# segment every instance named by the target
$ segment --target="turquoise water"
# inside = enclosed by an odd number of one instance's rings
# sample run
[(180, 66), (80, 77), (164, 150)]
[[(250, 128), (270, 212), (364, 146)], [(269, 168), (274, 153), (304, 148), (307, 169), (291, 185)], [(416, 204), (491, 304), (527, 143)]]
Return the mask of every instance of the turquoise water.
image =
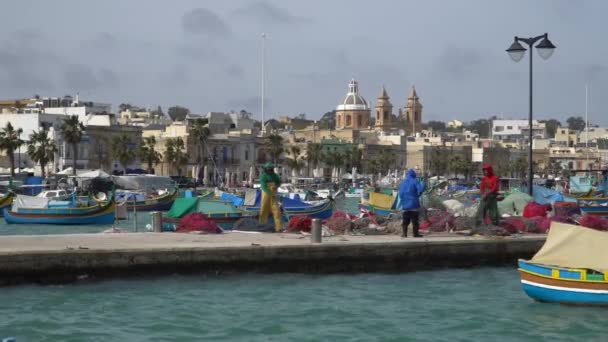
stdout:
[(575, 307), (535, 303), (521, 292), (518, 275), (514, 267), (435, 271), (403, 274), (360, 274), (350, 275), (260, 274), (205, 276), (177, 276), (125, 281), (121, 280), (59, 286), (32, 286), (4, 288), (0, 291), (1, 314), (0, 337), (15, 336), (18, 341), (322, 341), (570, 341), (605, 341), (608, 330), (605, 320), (606, 309)]
[[(0, 218), (0, 235), (21, 235), (44, 234), (62, 234), (85, 233), (98, 233), (113, 227), (111, 225), (85, 225), (69, 226), (47, 225), (30, 225), (6, 224), (3, 218)], [(151, 217), (149, 212), (137, 212), (137, 228), (135, 228), (133, 212), (129, 212), (129, 220), (121, 220), (116, 223), (115, 227), (131, 232), (140, 231), (146, 231), (146, 224), (151, 223)], [(358, 208), (359, 198), (347, 198), (336, 201), (336, 210), (347, 211), (353, 213), (358, 213)]]

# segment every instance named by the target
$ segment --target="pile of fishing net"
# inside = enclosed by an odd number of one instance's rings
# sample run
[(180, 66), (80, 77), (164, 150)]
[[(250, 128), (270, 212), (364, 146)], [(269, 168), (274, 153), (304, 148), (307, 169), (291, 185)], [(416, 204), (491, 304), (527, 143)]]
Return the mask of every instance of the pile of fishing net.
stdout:
[(456, 231), (462, 231), (469, 230), (474, 228), (476, 223), (476, 219), (475, 217), (463, 216), (459, 216), (454, 219), (454, 225), (453, 230)]
[(424, 193), (422, 196), (422, 203), (425, 208), (442, 210), (446, 210), (443, 199), (438, 195), (432, 192), (428, 192), (430, 193)]
[(177, 227), (176, 232), (200, 232), (208, 234), (217, 234), (222, 233), (222, 231), (215, 221), (208, 219), (204, 214), (200, 213), (191, 213), (184, 216), (180, 221)]
[(355, 216), (346, 212), (342, 211), (338, 211), (334, 212), (330, 218), (330, 219), (335, 218), (346, 218), (351, 219), (351, 220), (355, 218)]
[(420, 230), (427, 230), (430, 232), (445, 232), (449, 231), (454, 228), (455, 219), (453, 215), (443, 210), (428, 210), (426, 218), (420, 225)]
[(548, 212), (552, 210), (551, 204), (546, 204), (542, 205), (535, 202), (530, 202), (524, 207), (523, 216), (524, 218), (545, 217), (546, 217)]
[(548, 230), (551, 223), (551, 218), (539, 216), (533, 218), (529, 218), (513, 216), (511, 217), (507, 217), (502, 219), (499, 226), (512, 233), (544, 233)]
[(594, 229), (602, 231), (608, 231), (608, 219), (599, 216), (591, 215), (584, 215), (578, 222), (580, 225), (585, 227)]
[(509, 195), (502, 200), (498, 202), (497, 206), (499, 211), (499, 216), (508, 215), (521, 215), (526, 205), (533, 200), (532, 197), (527, 194), (519, 192), (514, 192)]
[(275, 232), (274, 225), (269, 223), (264, 224), (260, 223), (257, 219), (251, 218), (241, 218), (235, 222), (233, 226), (233, 230), (239, 231), (262, 232)]
[(329, 219), (325, 222), (325, 226), (334, 233), (339, 234), (343, 234), (350, 233), (353, 228), (353, 222), (350, 215), (344, 212), (338, 211), (333, 213)]
[(287, 231), (290, 232), (310, 232), (312, 227), (312, 218), (308, 216), (304, 215), (296, 215), (298, 216), (293, 216), (289, 221), (287, 227)]

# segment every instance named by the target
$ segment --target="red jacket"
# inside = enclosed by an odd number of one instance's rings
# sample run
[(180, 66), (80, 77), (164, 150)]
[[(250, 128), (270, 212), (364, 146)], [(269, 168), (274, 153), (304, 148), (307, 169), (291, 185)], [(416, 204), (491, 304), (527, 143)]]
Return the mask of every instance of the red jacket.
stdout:
[(498, 193), (499, 187), (499, 178), (494, 174), (492, 166), (489, 164), (484, 164), (482, 169), (487, 171), (486, 176), (482, 180), (480, 186), (480, 191), (482, 195), (490, 193)]

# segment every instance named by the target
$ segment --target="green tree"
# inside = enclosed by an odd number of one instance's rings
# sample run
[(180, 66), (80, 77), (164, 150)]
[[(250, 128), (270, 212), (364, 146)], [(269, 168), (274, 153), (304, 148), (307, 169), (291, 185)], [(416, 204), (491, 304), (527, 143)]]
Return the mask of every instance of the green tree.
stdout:
[(526, 176), (528, 169), (528, 161), (526, 156), (519, 156), (511, 165), (510, 170), (512, 174), (516, 177), (524, 178)]
[(165, 146), (166, 147), (164, 159), (169, 165), (173, 165), (176, 169), (179, 177), (180, 175), (181, 177), (182, 167), (187, 164), (188, 158), (185, 152), (185, 146), (184, 142), (181, 137), (167, 139)]
[(356, 168), (361, 169), (362, 161), (362, 150), (357, 147), (359, 146), (354, 146), (351, 148), (346, 150), (345, 153), (345, 163), (347, 168), (358, 167)]
[(380, 172), (380, 166), (377, 160), (375, 159), (369, 159), (365, 161), (364, 166), (365, 172), (367, 172), (369, 174), (378, 174), (376, 173)]
[(272, 160), (275, 165), (278, 165), (278, 161), (280, 157), (284, 150), (283, 145), (283, 139), (280, 135), (276, 134), (272, 134), (266, 137), (265, 148)]
[(99, 169), (106, 169), (106, 167), (111, 169), (110, 162), (110, 154), (109, 139), (105, 136), (95, 136), (95, 143), (94, 147), (93, 154), (95, 158), (99, 164)]
[(578, 116), (579, 117), (570, 117), (566, 120), (569, 129), (580, 131), (584, 130), (586, 125), (585, 121), (582, 117)]
[(197, 143), (198, 147), (198, 152), (197, 163), (202, 164), (205, 160), (205, 146), (207, 142), (208, 137), (211, 135), (210, 131), (208, 127), (208, 119), (198, 118), (193, 122), (190, 134), (194, 139)]
[(7, 122), (6, 126), (0, 130), (0, 150), (6, 151), (11, 167), (11, 176), (13, 177), (15, 174), (14, 170), (15, 168), (15, 158), (14, 154), (15, 150), (25, 143), (20, 137), (23, 132), (22, 128), (15, 129), (10, 122)]
[(344, 166), (344, 155), (338, 151), (329, 151), (323, 154), (323, 160), (326, 165), (333, 168), (339, 168)]
[(317, 168), (319, 163), (322, 159), (323, 155), (322, 150), (322, 145), (317, 143), (313, 143), (309, 142), (307, 145), (306, 155), (306, 159), (308, 164), (309, 170), (310, 172), (310, 167)]
[(135, 150), (133, 147), (133, 143), (130, 137), (126, 133), (118, 136), (113, 136), (111, 144), (111, 148), (113, 159), (117, 160), (123, 167), (124, 174), (126, 174), (126, 169), (127, 165), (131, 163), (135, 158)]
[(429, 171), (433, 174), (439, 176), (444, 176), (448, 170), (449, 164), (449, 156), (444, 148), (438, 147), (433, 147), (428, 155), (429, 155), (428, 166), (429, 164)]
[(168, 109), (168, 114), (170, 118), (174, 121), (184, 121), (187, 115), (190, 114), (190, 110), (187, 108), (179, 106), (173, 106)]
[(73, 172), (73, 176), (76, 176), (77, 162), (78, 144), (81, 142), (85, 129), (84, 125), (80, 122), (77, 115), (72, 115), (64, 119), (61, 128), (60, 126), (60, 131), (64, 141), (70, 145), (72, 149)]
[(561, 127), (561, 123), (559, 120), (553, 119), (548, 119), (550, 120), (546, 120), (540, 121), (545, 123), (545, 127), (548, 139), (549, 138), (554, 138), (558, 128)]
[(479, 134), (480, 137), (485, 138), (489, 138), (490, 136), (490, 132), (491, 120), (483, 119), (478, 119), (472, 121), (465, 125), (465, 128), (471, 131), (472, 132)]
[(468, 179), (469, 175), (474, 169), (474, 165), (471, 160), (468, 159), (458, 154), (454, 154), (449, 159), (449, 169), (452, 170), (455, 176), (461, 175), (465, 176), (465, 179)]
[(148, 170), (147, 170), (149, 174), (153, 174), (153, 166), (161, 162), (162, 160), (162, 155), (154, 149), (156, 145), (156, 140), (154, 136), (144, 137), (138, 148), (137, 154), (140, 161), (145, 162), (147, 165)]
[(58, 151), (57, 147), (53, 141), (48, 135), (48, 131), (44, 129), (37, 131), (33, 131), (31, 135), (30, 133), (27, 152), (30, 158), (35, 162), (39, 163), (41, 167), (41, 174), (44, 179), (46, 175), (46, 165), (54, 160), (55, 153)]
[(434, 131), (442, 132), (446, 130), (446, 126), (445, 122), (441, 121), (430, 121), (422, 126), (425, 127)]
[(381, 169), (382, 170), (386, 171), (390, 169), (390, 168), (394, 166), (396, 159), (395, 153), (392, 150), (388, 148), (383, 148), (380, 152), (378, 156), (378, 162)]
[(333, 110), (325, 113), (319, 121), (317, 126), (321, 129), (328, 129), (332, 130), (335, 129), (336, 125), (336, 112), (337, 111)]

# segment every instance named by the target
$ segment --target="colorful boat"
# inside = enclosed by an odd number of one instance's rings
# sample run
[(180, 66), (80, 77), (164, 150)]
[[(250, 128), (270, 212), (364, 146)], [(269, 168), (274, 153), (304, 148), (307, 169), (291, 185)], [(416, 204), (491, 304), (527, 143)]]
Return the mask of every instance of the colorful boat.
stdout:
[(377, 192), (369, 192), (364, 194), (364, 198), (359, 205), (360, 210), (365, 213), (371, 213), (382, 216), (387, 216), (391, 214), (400, 213), (400, 211), (396, 209), (396, 197), (390, 194)]
[(200, 198), (180, 198), (176, 199), (172, 207), (167, 213), (166, 217), (163, 217), (163, 222), (167, 223), (178, 224), (181, 218), (188, 214), (196, 212), (204, 214), (208, 218), (213, 220), (223, 229), (232, 229), (235, 222), (242, 218), (252, 218), (257, 219), (257, 215), (253, 214), (248, 214), (236, 208), (231, 201), (204, 199)]
[(10, 208), (10, 207), (12, 204), (14, 196), (14, 194), (13, 192), (9, 192), (0, 198), (0, 217), (4, 215), (4, 209), (6, 208)]
[[(57, 224), (66, 225), (89, 224), (112, 224), (115, 220), (115, 202), (113, 194), (110, 201), (103, 202), (99, 202), (87, 199), (83, 201), (78, 201), (85, 206), (78, 206), (72, 201), (51, 201), (47, 202), (46, 207), (30, 207), (24, 206), (20, 198), (21, 195), (17, 195), (12, 207), (3, 209), (5, 221), (11, 224)], [(43, 197), (39, 200), (45, 200)]]
[[(329, 200), (324, 200), (314, 204), (304, 202), (300, 200), (281, 197), (281, 201), (283, 214), (288, 220), (293, 216), (302, 215), (308, 216), (312, 218), (326, 219), (330, 218), (333, 213), (333, 201)], [(259, 202), (256, 201), (256, 205), (252, 206), (243, 206), (241, 207), (245, 212), (257, 215), (260, 211)]]
[(146, 211), (166, 211), (170, 209), (173, 203), (178, 196), (179, 192), (177, 187), (173, 190), (156, 197), (146, 198), (145, 194), (139, 192), (121, 191), (117, 191), (117, 199), (119, 202), (127, 200), (127, 210)]
[(608, 197), (580, 197), (576, 199), (580, 209), (583, 214), (604, 216), (608, 216)]
[(545, 243), (541, 249), (530, 261), (520, 260), (518, 264), (521, 277), (522, 288), (529, 297), (540, 302), (547, 302), (576, 305), (608, 305), (608, 263), (605, 257), (605, 252), (608, 247), (608, 233), (577, 226), (553, 222)]

